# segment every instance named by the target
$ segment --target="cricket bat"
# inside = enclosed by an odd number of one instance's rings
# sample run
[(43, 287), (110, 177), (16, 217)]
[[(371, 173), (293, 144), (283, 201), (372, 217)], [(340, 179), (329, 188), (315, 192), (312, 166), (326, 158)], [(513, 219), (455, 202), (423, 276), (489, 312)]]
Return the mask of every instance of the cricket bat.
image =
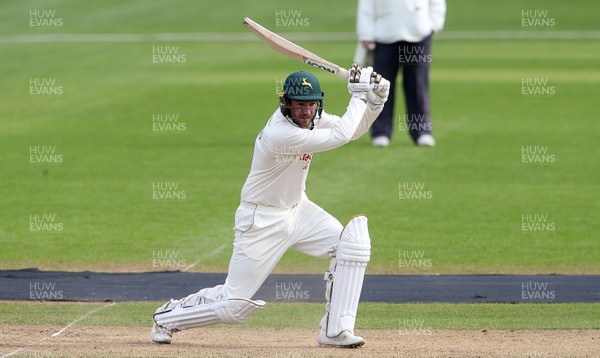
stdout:
[(329, 72), (345, 80), (348, 80), (348, 71), (338, 65), (324, 59), (284, 38), (274, 33), (247, 17), (245, 17), (243, 21), (244, 25), (271, 48), (283, 55), (290, 58), (310, 65)]

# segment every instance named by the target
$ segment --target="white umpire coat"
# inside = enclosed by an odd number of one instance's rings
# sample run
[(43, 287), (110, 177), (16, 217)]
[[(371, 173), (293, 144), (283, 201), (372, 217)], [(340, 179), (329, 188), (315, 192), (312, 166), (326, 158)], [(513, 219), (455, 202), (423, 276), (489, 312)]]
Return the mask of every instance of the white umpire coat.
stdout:
[(420, 42), (433, 32), (439, 32), (443, 28), (445, 20), (446, 6), (445, 0), (359, 0), (357, 18), (357, 36), (360, 41), (373, 41), (388, 44), (400, 41), (415, 42)]

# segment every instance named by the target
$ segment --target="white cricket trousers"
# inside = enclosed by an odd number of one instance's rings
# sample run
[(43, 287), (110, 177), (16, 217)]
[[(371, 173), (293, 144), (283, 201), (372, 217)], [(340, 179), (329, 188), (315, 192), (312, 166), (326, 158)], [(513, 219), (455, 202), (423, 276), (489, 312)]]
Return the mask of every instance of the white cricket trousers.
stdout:
[(303, 194), (301, 201), (294, 207), (287, 209), (276, 208), (242, 202), (236, 211), (234, 232), (235, 236), (233, 253), (229, 265), (228, 275), (223, 288), (224, 296), (230, 298), (236, 297), (251, 299), (261, 286), (286, 251), (291, 247), (311, 256), (325, 259), (329, 257), (328, 252), (338, 241), (343, 228), (340, 222), (324, 210), (312, 202)]

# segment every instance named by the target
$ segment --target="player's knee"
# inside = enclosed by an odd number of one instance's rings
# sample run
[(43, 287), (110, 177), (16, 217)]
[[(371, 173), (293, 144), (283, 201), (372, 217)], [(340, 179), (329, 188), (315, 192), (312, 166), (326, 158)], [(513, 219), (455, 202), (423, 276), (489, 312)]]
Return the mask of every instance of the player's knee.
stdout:
[(359, 262), (367, 263), (370, 259), (371, 247), (371, 242), (368, 230), (367, 219), (365, 216), (357, 216), (351, 220), (342, 233), (341, 238), (337, 246), (336, 258), (338, 262), (342, 261)]

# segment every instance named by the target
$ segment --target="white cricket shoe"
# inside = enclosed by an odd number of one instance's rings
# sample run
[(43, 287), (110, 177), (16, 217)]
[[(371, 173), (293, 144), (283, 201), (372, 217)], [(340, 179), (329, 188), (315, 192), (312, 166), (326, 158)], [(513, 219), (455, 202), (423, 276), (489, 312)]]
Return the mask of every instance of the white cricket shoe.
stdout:
[(348, 348), (356, 348), (361, 346), (365, 344), (365, 341), (362, 337), (356, 336), (348, 331), (342, 331), (338, 336), (334, 337), (329, 337), (326, 335), (326, 331), (322, 329), (317, 339), (319, 345), (327, 347)]
[(151, 337), (152, 341), (153, 341), (160, 344), (170, 344), (172, 339), (173, 330), (160, 326), (155, 323), (154, 323), (152, 328), (151, 331)]
[(424, 134), (420, 136), (419, 136), (417, 140), (417, 145), (420, 146), (426, 146), (431, 147), (435, 146), (435, 140), (433, 136), (429, 134)]
[(388, 147), (390, 143), (390, 139), (388, 137), (384, 136), (378, 136), (374, 138), (373, 137), (372, 144), (373, 146), (378, 147)]
[[(153, 320), (153, 326), (150, 333), (151, 339), (155, 342), (161, 344), (170, 344), (171, 342), (173, 333), (178, 330), (169, 329), (165, 327), (159, 325)], [(181, 301), (172, 299), (160, 307), (156, 309), (155, 314), (166, 310), (171, 309)]]

